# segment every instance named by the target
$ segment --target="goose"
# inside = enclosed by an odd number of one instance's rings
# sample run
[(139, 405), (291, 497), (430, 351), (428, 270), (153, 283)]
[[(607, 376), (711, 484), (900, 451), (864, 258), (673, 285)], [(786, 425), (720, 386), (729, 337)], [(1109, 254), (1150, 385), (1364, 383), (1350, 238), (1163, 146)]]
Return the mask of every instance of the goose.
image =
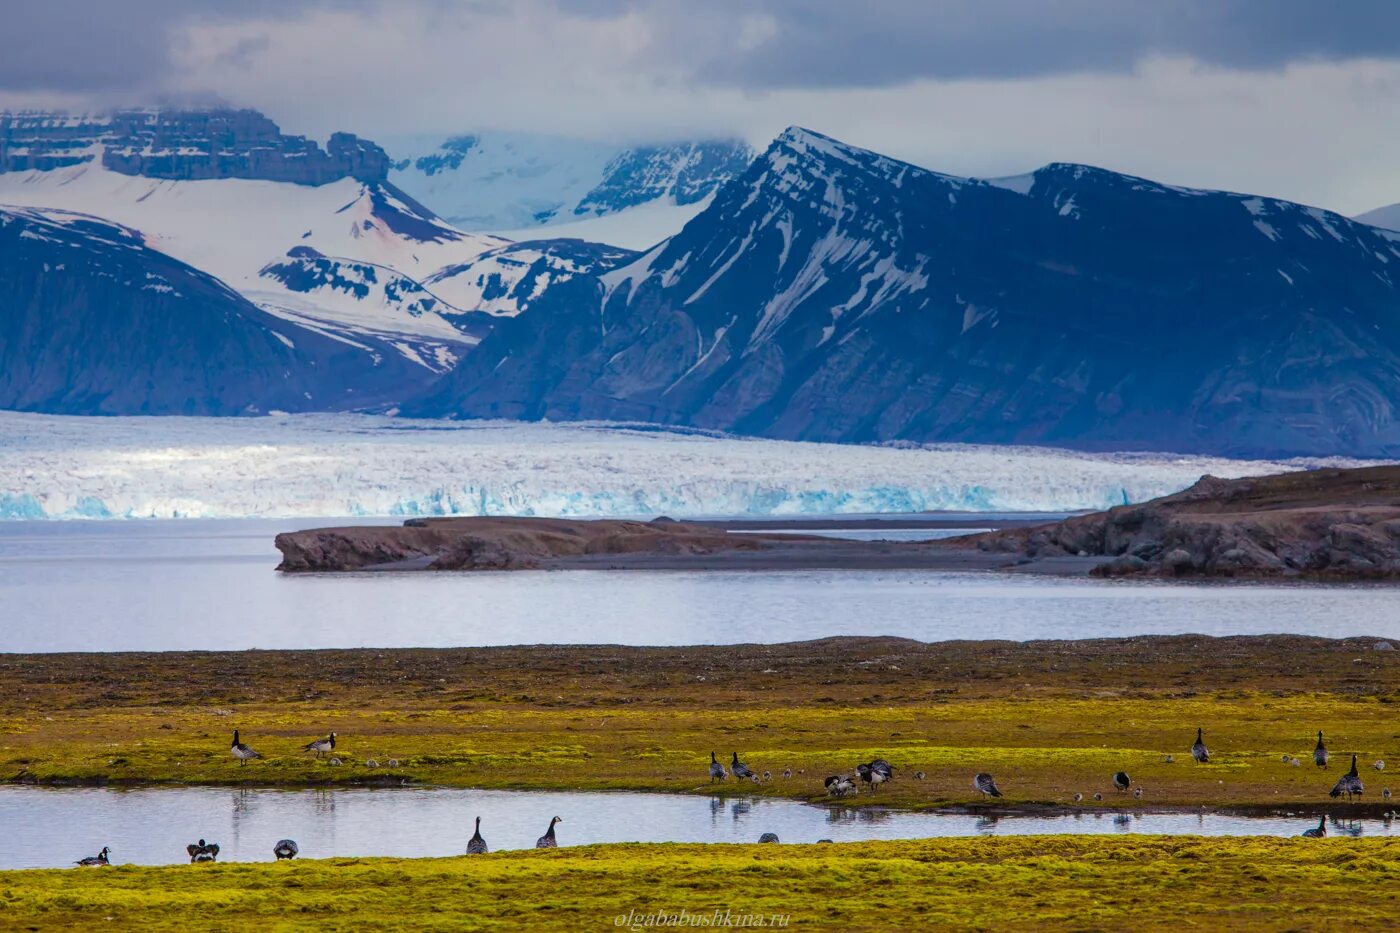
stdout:
[(1357, 769), (1357, 756), (1353, 755), (1351, 768), (1349, 772), (1343, 775), (1334, 786), (1330, 793), (1331, 797), (1335, 798), (1345, 794), (1349, 800), (1356, 796), (1363, 794), (1364, 788)]
[(387, 760), (387, 767), (394, 769), (398, 768), (400, 765), (399, 759), (392, 758)]
[(563, 821), (560, 817), (554, 816), (550, 822), (546, 833), (537, 839), (535, 846), (536, 849), (557, 848), (557, 843), (555, 831), (556, 824)]
[(760, 837), (758, 841), (761, 844), (776, 843), (780, 842), (779, 838), (775, 833), (769, 832), (765, 832)]
[(240, 764), (246, 764), (246, 761), (252, 759), (259, 759), (263, 757), (262, 755), (241, 741), (239, 731), (235, 729), (230, 749), (231, 754), (240, 761)]
[(469, 841), (467, 849), (467, 854), (485, 854), (489, 851), (486, 843), (480, 832), (480, 826), (481, 818), (477, 815), (475, 825), (475, 830), (474, 834)]
[(1300, 767), (1301, 763), (1299, 759), (1295, 757), (1290, 758), (1290, 762), (1291, 766), (1296, 767)]
[(824, 784), (829, 795), (839, 797), (843, 797), (855, 789), (855, 785), (848, 776), (844, 775), (838, 776), (830, 776), (825, 779)]
[(922, 781), (926, 779), (926, 774), (923, 770), (919, 770), (913, 773), (916, 780)]
[(1384, 771), (1386, 765), (1383, 760), (1378, 760), (1373, 763), (1373, 768), (1378, 771)]
[(762, 775), (762, 782), (770, 782), (772, 778), (771, 771), (765, 770)]
[(1128, 774), (1122, 770), (1114, 774), (1113, 781), (1115, 788), (1120, 792), (1127, 791), (1131, 783)]
[(709, 775), (712, 783), (716, 781), (723, 781), (727, 779), (728, 773), (723, 764), (718, 762), (715, 752), (711, 752), (711, 761), (709, 767)]
[(1093, 800), (1098, 801), (1102, 801), (1103, 798), (1101, 793), (1096, 792), (1093, 796)]
[(1138, 787), (1133, 790), (1133, 795), (1135, 799), (1141, 800), (1143, 796), (1143, 787)]
[(91, 867), (109, 866), (110, 849), (104, 846), (98, 854), (94, 856), (87, 856), (75, 862), (76, 866)]
[(1328, 767), (1329, 754), (1323, 740), (1323, 733), (1319, 730), (1317, 744), (1313, 753), (1313, 758), (1317, 767), (1324, 768)]
[(371, 758), (366, 760), (365, 765), (366, 767), (371, 769), (379, 767), (379, 762), (375, 759)]
[(760, 784), (760, 779), (758, 775), (750, 772), (749, 777), (750, 782), (754, 784)]
[(892, 780), (894, 775), (894, 769), (886, 760), (878, 758), (870, 762), (870, 767), (874, 770), (883, 773), (885, 781)]
[(782, 777), (785, 779), (790, 779), (793, 773), (790, 768), (786, 768), (782, 773)]
[(736, 779), (747, 779), (754, 776), (754, 773), (742, 762), (738, 759), (737, 751), (733, 753), (730, 769), (731, 772)]
[(326, 738), (314, 740), (301, 747), (303, 752), (314, 752), (319, 759), (325, 753), (332, 752), (336, 744), (336, 734), (333, 730)]
[(1164, 755), (1164, 763), (1170, 764), (1175, 762), (1174, 755), (1170, 754)]
[(1317, 827), (1308, 829), (1301, 834), (1302, 837), (1313, 838), (1323, 838), (1327, 835), (1326, 824), (1327, 818), (1325, 814), (1321, 817)]
[(273, 853), (277, 861), (294, 859), (299, 853), (299, 848), (296, 842), (290, 839), (281, 839), (274, 846)]
[(342, 765), (342, 761), (337, 757), (333, 757), (328, 760), (328, 765), (334, 767), (339, 767)]
[(868, 784), (873, 788), (890, 779), (890, 773), (886, 770), (877, 767), (875, 762), (867, 764), (858, 764), (855, 769), (860, 779)]
[(215, 862), (221, 848), (215, 843), (206, 843), (202, 837), (196, 843), (187, 845), (186, 849), (192, 863)]
[(981, 772), (974, 775), (973, 784), (975, 789), (986, 797), (1001, 797), (1003, 796), (997, 787), (993, 777), (990, 773)]
[(1082, 793), (1076, 792), (1073, 796), (1073, 801), (1077, 803), (1082, 802), (1083, 798)]
[(1202, 728), (1198, 727), (1197, 737), (1191, 748), (1191, 754), (1195, 761), (1202, 764), (1209, 763), (1209, 755), (1207, 747), (1203, 741)]
[(1390, 789), (1388, 787), (1382, 789), (1382, 798), (1386, 800), (1390, 800), (1392, 796)]

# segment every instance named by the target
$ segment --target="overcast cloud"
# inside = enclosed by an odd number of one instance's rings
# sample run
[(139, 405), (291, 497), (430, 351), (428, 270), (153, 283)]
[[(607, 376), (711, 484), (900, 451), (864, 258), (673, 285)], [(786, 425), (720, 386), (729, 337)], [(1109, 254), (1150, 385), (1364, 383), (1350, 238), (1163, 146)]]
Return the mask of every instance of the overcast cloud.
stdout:
[(760, 144), (788, 124), (800, 124), (943, 171), (980, 175), (1013, 174), (1053, 160), (1090, 162), (1175, 183), (1255, 191), (1353, 212), (1400, 200), (1400, 4), (1389, 0), (1054, 0), (653, 0), (340, 0), (333, 2), (177, 0), (8, 0), (0, 9), (6, 41), (0, 60), (0, 107), (96, 108), (131, 104), (223, 102), (262, 109), (290, 131), (322, 137), (340, 128), (380, 138), (409, 133), (445, 134), (495, 128), (632, 140), (735, 133)]

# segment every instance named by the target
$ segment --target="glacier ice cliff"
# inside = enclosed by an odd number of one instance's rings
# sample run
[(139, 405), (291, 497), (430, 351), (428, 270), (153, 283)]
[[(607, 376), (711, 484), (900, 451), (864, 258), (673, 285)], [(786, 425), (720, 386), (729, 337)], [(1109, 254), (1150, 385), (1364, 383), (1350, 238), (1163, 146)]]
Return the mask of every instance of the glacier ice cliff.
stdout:
[(999, 511), (1069, 511), (1138, 502), (1184, 488), (1204, 473), (1227, 477), (1276, 472), (1317, 462), (1236, 461), (1197, 456), (1086, 454), (1053, 449), (955, 445), (921, 447), (859, 446), (751, 439), (601, 423), (444, 422), (355, 415), (278, 415), (247, 419), (118, 417), (90, 418), (0, 412), (0, 519), (189, 518), (440, 515), (677, 516), (850, 514), (940, 510)]

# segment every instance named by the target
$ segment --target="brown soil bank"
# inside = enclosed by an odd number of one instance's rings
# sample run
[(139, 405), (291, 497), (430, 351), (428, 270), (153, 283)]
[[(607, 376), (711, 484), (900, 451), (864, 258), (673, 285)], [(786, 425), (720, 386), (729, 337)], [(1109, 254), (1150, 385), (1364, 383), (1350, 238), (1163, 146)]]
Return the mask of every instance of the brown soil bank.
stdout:
[[(864, 569), (916, 569), (943, 570), (1015, 568), (1033, 573), (1085, 573), (1093, 563), (1075, 560), (1027, 561), (1018, 555), (933, 546), (930, 542), (848, 540), (783, 532), (767, 523), (762, 528), (746, 523), (654, 521), (496, 517), (410, 519), (401, 526), (358, 526), (315, 529), (277, 535), (275, 543), (284, 556), (279, 571), (292, 572), (565, 569), (686, 570)], [(958, 523), (935, 519), (917, 525), (956, 527)], [(976, 522), (982, 528), (1003, 526), (1008, 523)]]
[(961, 539), (953, 546), (974, 547), (985, 553), (1014, 553), (1035, 560), (1069, 554), (1111, 559), (1091, 571), (1101, 576), (1310, 577), (1340, 579), (1400, 579), (1400, 466), (1380, 466), (1355, 469), (1328, 469), (1232, 480), (1207, 476), (1185, 491), (1137, 505), (1124, 506), (1039, 527), (1005, 530)]

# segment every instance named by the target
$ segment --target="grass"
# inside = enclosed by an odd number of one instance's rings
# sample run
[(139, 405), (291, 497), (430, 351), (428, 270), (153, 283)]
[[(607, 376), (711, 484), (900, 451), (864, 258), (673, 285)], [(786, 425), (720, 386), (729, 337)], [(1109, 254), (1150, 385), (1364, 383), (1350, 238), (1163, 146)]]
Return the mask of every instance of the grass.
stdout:
[(1133, 929), (1378, 929), (1392, 926), (1400, 908), (1400, 840), (1128, 837), (1010, 837), (795, 846), (614, 845), (443, 859), (355, 859), (155, 868), (129, 867), (0, 873), (0, 925), (13, 929), (185, 930), (189, 929), (330, 930), (398, 929), (575, 930), (624, 928), (615, 918), (669, 912), (786, 915), (791, 929)]
[[(1340, 641), (1286, 637), (1211, 639), (1191, 636), (1074, 642), (924, 644), (895, 639), (837, 639), (789, 645), (661, 649), (611, 647), (0, 656), (0, 776), (12, 781), (234, 783), (281, 785), (399, 781), (453, 786), (707, 791), (708, 752), (738, 750), (750, 767), (776, 775), (763, 786), (724, 784), (724, 791), (820, 799), (823, 777), (880, 755), (897, 765), (897, 781), (856, 801), (922, 808), (974, 805), (973, 772), (993, 771), (1011, 806), (1068, 805), (1074, 792), (1107, 798), (1084, 806), (1297, 807), (1323, 803), (1341, 768), (1320, 772), (1309, 763), (1316, 729), (1326, 731), (1333, 754), (1400, 761), (1400, 652), (1372, 650), (1374, 639)], [(340, 768), (298, 753), (297, 746), (332, 729), (340, 734)], [(233, 728), (268, 758), (241, 767), (227, 752)], [(1109, 775), (1123, 767), (1146, 792), (1141, 804), (1113, 793)], [(1205, 727), (1214, 762), (1197, 767), (1187, 753), (1198, 724)], [(1374, 810), (1386, 777), (1365, 767)], [(400, 761), (398, 770), (366, 768), (369, 758)], [(1283, 754), (1301, 758), (1302, 768), (1283, 763)]]

